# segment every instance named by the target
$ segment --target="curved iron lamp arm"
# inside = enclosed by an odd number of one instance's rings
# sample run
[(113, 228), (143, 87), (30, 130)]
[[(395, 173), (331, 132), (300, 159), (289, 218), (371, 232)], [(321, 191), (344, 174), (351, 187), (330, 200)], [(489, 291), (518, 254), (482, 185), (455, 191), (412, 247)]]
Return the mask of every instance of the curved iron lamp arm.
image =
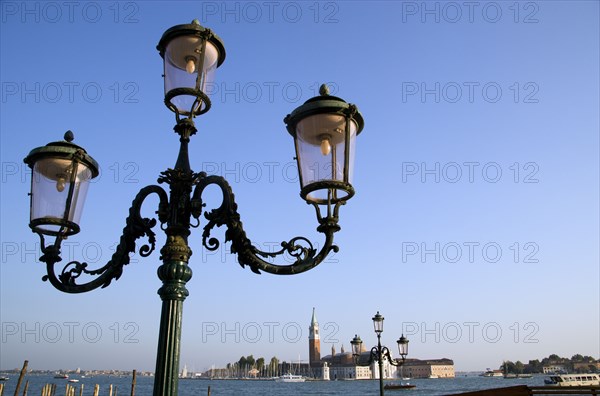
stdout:
[[(370, 352), (368, 363), (359, 366), (369, 366), (375, 361), (379, 361), (380, 353), (382, 359), (387, 359), (390, 364), (394, 366), (401, 366), (405, 363), (405, 359), (403, 356), (401, 361), (395, 361), (391, 358), (391, 354), (389, 350), (386, 346), (381, 347), (381, 353), (378, 346), (373, 346)], [(354, 355), (356, 365), (359, 365), (358, 356)]]
[[(383, 359), (387, 359), (387, 360), (391, 365), (396, 366), (400, 366), (404, 363), (405, 357), (404, 359), (403, 357), (401, 361), (394, 361), (391, 356), (389, 349), (385, 346), (384, 345), (381, 349), (381, 358)], [(373, 347), (371, 351), (371, 357), (377, 359), (379, 358), (379, 354), (377, 350), (378, 347)]]
[[(221, 206), (210, 211), (206, 211), (204, 215), (208, 222), (203, 228), (202, 243), (206, 249), (213, 251), (219, 248), (220, 242), (210, 235), (213, 228), (226, 225), (225, 242), (231, 241), (231, 252), (237, 254), (239, 263), (243, 268), (247, 264), (253, 272), (259, 274), (263, 271), (274, 274), (283, 275), (295, 274), (307, 271), (321, 263), (330, 251), (338, 252), (339, 248), (333, 244), (333, 236), (335, 232), (339, 231), (338, 218), (339, 207), (343, 202), (336, 203), (332, 211), (329, 204), (327, 216), (322, 218), (317, 204), (313, 204), (316, 210), (319, 223), (317, 230), (325, 234), (325, 243), (319, 252), (314, 248), (312, 243), (305, 237), (296, 237), (286, 242), (281, 243), (282, 249), (275, 252), (264, 252), (254, 246), (244, 231), (233, 192), (229, 184), (223, 177), (214, 175), (208, 176), (203, 171), (198, 176), (191, 202), (193, 216), (198, 219), (203, 211), (204, 205), (201, 196), (205, 188), (210, 185), (217, 185), (222, 191), (223, 199)], [(294, 264), (286, 265), (275, 265), (264, 260), (269, 257), (276, 257), (286, 253), (295, 258)]]
[[(155, 250), (155, 233), (151, 230), (157, 223), (156, 219), (142, 218), (141, 213), (141, 208), (144, 201), (150, 194), (158, 194), (160, 201), (157, 213), (160, 222), (164, 223), (167, 217), (168, 197), (165, 191), (160, 186), (153, 185), (142, 188), (138, 193), (132, 203), (120, 241), (110, 261), (102, 267), (94, 270), (89, 270), (86, 262), (72, 261), (64, 266), (60, 274), (56, 275), (54, 265), (62, 260), (60, 256), (60, 246), (63, 238), (57, 237), (53, 245), (45, 246), (44, 236), (39, 233), (43, 254), (39, 261), (45, 262), (47, 267), (47, 275), (43, 276), (42, 281), (49, 281), (58, 290), (68, 293), (81, 293), (90, 291), (100, 287), (105, 288), (114, 280), (119, 279), (123, 270), (123, 266), (129, 264), (130, 260), (129, 254), (136, 251), (136, 240), (144, 236), (148, 237), (148, 243), (143, 245), (139, 249), (140, 256), (147, 257)], [(81, 284), (76, 284), (77, 278), (82, 274), (97, 276), (94, 280)]]

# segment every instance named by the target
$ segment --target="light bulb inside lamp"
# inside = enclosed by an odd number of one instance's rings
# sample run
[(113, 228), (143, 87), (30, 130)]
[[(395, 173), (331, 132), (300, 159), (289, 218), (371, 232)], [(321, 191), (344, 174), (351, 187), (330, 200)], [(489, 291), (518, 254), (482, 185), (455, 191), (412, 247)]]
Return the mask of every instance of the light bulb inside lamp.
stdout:
[(195, 66), (196, 59), (193, 57), (187, 57), (186, 60), (186, 70), (189, 74), (193, 74), (194, 73), (196, 69), (196, 64)]
[(322, 138), (320, 148), (322, 155), (327, 156), (331, 151), (331, 144), (329, 139), (330, 138), (326, 136)]
[(61, 177), (58, 178), (56, 184), (56, 188), (58, 192), (63, 192), (65, 188), (66, 184), (66, 182), (65, 178), (61, 176)]

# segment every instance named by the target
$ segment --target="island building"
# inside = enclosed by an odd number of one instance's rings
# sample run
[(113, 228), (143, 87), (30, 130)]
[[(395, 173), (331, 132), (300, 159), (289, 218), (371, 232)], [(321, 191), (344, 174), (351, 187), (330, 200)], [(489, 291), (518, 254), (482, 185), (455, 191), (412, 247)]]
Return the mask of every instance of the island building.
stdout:
[[(313, 309), (309, 330), (308, 344), (309, 348), (309, 362), (305, 369), (305, 375), (318, 379), (326, 380), (347, 379), (379, 379), (379, 367), (377, 362), (373, 362), (369, 365), (370, 352), (363, 342), (361, 353), (356, 362), (351, 352), (346, 352), (343, 344), (338, 354), (334, 344), (331, 348), (331, 354), (321, 357), (321, 350), (319, 328), (314, 307)], [(407, 376), (414, 378), (451, 378), (455, 376), (453, 360), (444, 358), (423, 360), (415, 359), (407, 359), (401, 369), (397, 366), (391, 365), (388, 361), (384, 361), (383, 368), (383, 378), (392, 379)]]
[(543, 366), (543, 370), (542, 368), (544, 374), (555, 374), (568, 373), (568, 370), (566, 366), (561, 364), (550, 364), (552, 365), (547, 365)]
[(451, 359), (444, 358), (440, 359), (427, 360), (411, 359), (406, 359), (406, 360), (403, 366), (403, 374), (411, 378), (454, 378), (455, 374), (453, 361)]

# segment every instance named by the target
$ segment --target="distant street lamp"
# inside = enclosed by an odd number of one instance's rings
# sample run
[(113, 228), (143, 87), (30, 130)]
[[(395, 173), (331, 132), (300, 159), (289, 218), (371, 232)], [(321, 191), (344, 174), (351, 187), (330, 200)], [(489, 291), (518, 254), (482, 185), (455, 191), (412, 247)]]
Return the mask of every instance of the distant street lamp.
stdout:
[[(367, 365), (371, 365), (374, 360), (378, 361), (379, 375), (380, 395), (384, 396), (383, 369), (383, 360), (387, 359), (389, 363), (394, 366), (401, 366), (403, 365), (408, 354), (408, 340), (403, 335), (397, 340), (398, 350), (402, 361), (394, 361), (388, 348), (381, 345), (381, 334), (383, 331), (383, 326), (384, 318), (378, 311), (374, 317), (372, 318), (375, 332), (378, 340), (377, 346), (373, 347), (370, 352), (369, 361)], [(356, 364), (359, 364), (358, 360), (362, 350), (362, 344), (363, 342), (358, 335), (356, 335), (351, 341), (352, 351)]]
[[(176, 115), (175, 131), (180, 137), (180, 147), (175, 166), (161, 173), (158, 182), (169, 185), (169, 193), (156, 184), (142, 188), (134, 199), (119, 243), (110, 261), (103, 267), (91, 270), (86, 262), (70, 261), (56, 273), (55, 265), (61, 261), (60, 248), (64, 239), (79, 232), (79, 221), (89, 182), (99, 174), (98, 164), (83, 148), (73, 143), (74, 135), (68, 130), (63, 140), (33, 149), (24, 160), (32, 170), (30, 228), (40, 236), (42, 256), (40, 260), (46, 263), (47, 273), (43, 278), (59, 290), (68, 293), (80, 293), (107, 286), (121, 276), (124, 266), (130, 263), (129, 255), (137, 250), (142, 257), (148, 257), (155, 249), (155, 218), (143, 218), (140, 210), (148, 195), (156, 194), (159, 199), (157, 218), (166, 235), (166, 243), (160, 251), (163, 263), (158, 269), (158, 276), (164, 284), (158, 291), (162, 301), (154, 389), (154, 396), (177, 395), (183, 300), (189, 295), (186, 284), (193, 276), (188, 262), (192, 252), (188, 244), (191, 228), (200, 227), (200, 218), (203, 213), (206, 223), (203, 228), (202, 245), (211, 252), (218, 249), (221, 242), (209, 235), (214, 227), (226, 226), (225, 242), (231, 241), (231, 253), (237, 253), (239, 264), (258, 274), (262, 271), (280, 275), (296, 274), (309, 270), (321, 263), (331, 251), (337, 252), (338, 248), (333, 242), (333, 234), (341, 229), (338, 223), (340, 206), (353, 196), (352, 177), (356, 136), (364, 129), (363, 117), (355, 106), (329, 94), (326, 86), (321, 87), (320, 94), (297, 108), (283, 120), (294, 139), (301, 188), (300, 195), (308, 203), (314, 206), (319, 224), (317, 230), (326, 236), (319, 252), (306, 237), (296, 237), (281, 243), (281, 249), (274, 252), (261, 251), (251, 243), (244, 230), (231, 187), (223, 177), (193, 172), (189, 165), (188, 143), (196, 131), (193, 118), (207, 112), (212, 104), (205, 90), (213, 80), (215, 72), (225, 59), (225, 48), (220, 38), (194, 20), (191, 24), (177, 25), (164, 32), (157, 47), (164, 62), (165, 105)], [(201, 194), (210, 185), (218, 185), (224, 198), (218, 208), (207, 211)], [(291, 264), (277, 265), (265, 260), (288, 253), (296, 260)], [(146, 237), (149, 242), (136, 249), (136, 239)], [(83, 274), (96, 278), (86, 282), (79, 280)], [(45, 237), (55, 237), (54, 242), (46, 244)]]

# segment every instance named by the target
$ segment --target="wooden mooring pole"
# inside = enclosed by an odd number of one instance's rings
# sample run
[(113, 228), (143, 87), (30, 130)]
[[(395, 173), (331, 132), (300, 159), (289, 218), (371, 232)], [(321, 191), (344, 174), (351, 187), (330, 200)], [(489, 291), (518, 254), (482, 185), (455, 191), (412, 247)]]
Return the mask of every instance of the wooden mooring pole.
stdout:
[(130, 396), (135, 396), (136, 377), (137, 371), (135, 370), (133, 370), (132, 376), (131, 391)]
[(28, 360), (25, 360), (24, 363), (23, 367), (20, 373), (19, 377), (14, 394), (14, 396), (19, 396), (20, 384), (21, 386), (22, 381), (27, 369), (28, 364)]

